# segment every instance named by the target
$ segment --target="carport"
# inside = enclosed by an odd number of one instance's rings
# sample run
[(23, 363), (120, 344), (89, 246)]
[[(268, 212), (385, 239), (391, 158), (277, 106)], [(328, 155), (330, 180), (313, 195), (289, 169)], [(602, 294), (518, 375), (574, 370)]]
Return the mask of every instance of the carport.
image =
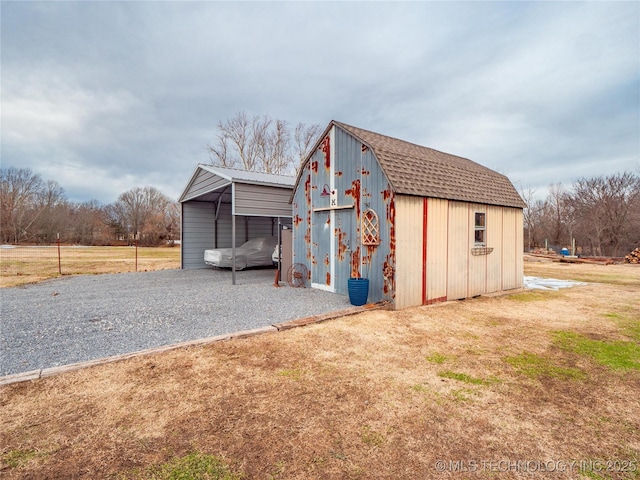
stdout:
[[(235, 247), (251, 239), (262, 236), (280, 236), (281, 227), (291, 227), (292, 208), (289, 201), (295, 181), (294, 177), (245, 171), (202, 164), (198, 164), (179, 199), (181, 206), (181, 269), (199, 269), (208, 268), (203, 261), (204, 251), (213, 248), (232, 248), (235, 263)], [(236, 282), (235, 265), (232, 271), (232, 285)]]

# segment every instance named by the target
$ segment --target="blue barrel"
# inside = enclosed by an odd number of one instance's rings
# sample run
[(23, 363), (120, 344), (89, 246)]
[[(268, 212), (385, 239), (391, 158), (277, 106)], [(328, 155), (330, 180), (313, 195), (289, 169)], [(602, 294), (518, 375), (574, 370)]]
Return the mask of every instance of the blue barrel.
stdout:
[(560, 250), (560, 254), (564, 256), (568, 256), (570, 252), (569, 251), (567, 248), (563, 248)]
[(350, 303), (355, 306), (361, 306), (367, 304), (369, 285), (369, 279), (365, 278), (348, 278), (348, 291)]

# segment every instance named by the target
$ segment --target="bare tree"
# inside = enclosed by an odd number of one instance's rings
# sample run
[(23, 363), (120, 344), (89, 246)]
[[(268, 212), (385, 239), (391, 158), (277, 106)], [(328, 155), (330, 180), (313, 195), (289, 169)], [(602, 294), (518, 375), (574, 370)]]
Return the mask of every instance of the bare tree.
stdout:
[(570, 237), (567, 227), (568, 217), (567, 198), (567, 194), (562, 184), (557, 183), (549, 185), (549, 191), (544, 206), (544, 214), (543, 218), (545, 223), (545, 229), (549, 240), (554, 246), (568, 245), (570, 241)]
[(164, 214), (172, 200), (155, 188), (148, 186), (143, 188), (137, 187), (121, 194), (116, 202), (105, 210), (110, 217), (112, 222), (129, 241), (138, 240), (147, 245), (157, 244), (161, 238), (164, 227)]
[(239, 112), (233, 117), (223, 122), (218, 122), (215, 142), (207, 146), (212, 164), (225, 167), (240, 168), (244, 170), (278, 174), (294, 173), (297, 166), (297, 159), (304, 158), (315, 141), (321, 129), (318, 125), (306, 126), (300, 122), (295, 129), (293, 143), (288, 123), (283, 120), (273, 119), (266, 115), (249, 118), (245, 112)]
[(294, 146), (295, 154), (298, 160), (297, 168), (307, 156), (311, 147), (315, 144), (322, 132), (319, 124), (313, 124), (308, 126), (301, 122), (295, 127), (294, 140)]
[(29, 230), (35, 219), (37, 212), (34, 208), (35, 195), (42, 189), (43, 182), (39, 174), (35, 174), (29, 169), (20, 169), (13, 167), (0, 169), (0, 226), (3, 241), (13, 243), (19, 243), (27, 238)]
[(600, 255), (608, 255), (617, 256), (633, 246), (639, 241), (640, 193), (640, 177), (627, 172), (606, 177), (582, 178), (573, 183), (573, 193), (570, 197), (580, 231), (585, 240), (589, 242), (591, 251)]
[(526, 250), (530, 252), (536, 242), (536, 228), (539, 223), (544, 204), (535, 196), (535, 189), (530, 188), (524, 189), (521, 188), (520, 194), (526, 206), (523, 210), (523, 220), (527, 245)]

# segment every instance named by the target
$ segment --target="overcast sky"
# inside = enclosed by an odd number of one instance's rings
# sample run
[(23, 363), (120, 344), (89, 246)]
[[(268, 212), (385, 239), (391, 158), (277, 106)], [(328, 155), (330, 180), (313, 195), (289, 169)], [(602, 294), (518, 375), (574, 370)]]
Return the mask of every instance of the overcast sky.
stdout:
[(576, 178), (640, 170), (640, 2), (353, 2), (258, 2), (1, 2), (1, 166), (26, 168), (60, 184), (71, 201), (95, 199), (108, 204), (130, 188), (150, 185), (177, 199), (198, 163), (210, 160), (205, 146), (215, 138), (216, 124), (239, 111), (325, 127), (332, 119), (469, 158), (507, 175), (518, 188), (535, 188), (543, 198), (550, 183), (571, 184)]

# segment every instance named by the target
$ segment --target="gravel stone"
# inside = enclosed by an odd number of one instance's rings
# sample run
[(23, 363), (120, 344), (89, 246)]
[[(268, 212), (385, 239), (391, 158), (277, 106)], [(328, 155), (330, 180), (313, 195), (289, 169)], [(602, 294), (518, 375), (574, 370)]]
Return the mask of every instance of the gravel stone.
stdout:
[(255, 269), (236, 272), (236, 285), (231, 285), (230, 270), (202, 269), (198, 270), (177, 270), (65, 277), (31, 285), (0, 289), (0, 376), (59, 366), (181, 342), (263, 327), (285, 321), (344, 309), (350, 306), (348, 297), (310, 288), (291, 288), (283, 281), (281, 289), (273, 286), (274, 269)]

